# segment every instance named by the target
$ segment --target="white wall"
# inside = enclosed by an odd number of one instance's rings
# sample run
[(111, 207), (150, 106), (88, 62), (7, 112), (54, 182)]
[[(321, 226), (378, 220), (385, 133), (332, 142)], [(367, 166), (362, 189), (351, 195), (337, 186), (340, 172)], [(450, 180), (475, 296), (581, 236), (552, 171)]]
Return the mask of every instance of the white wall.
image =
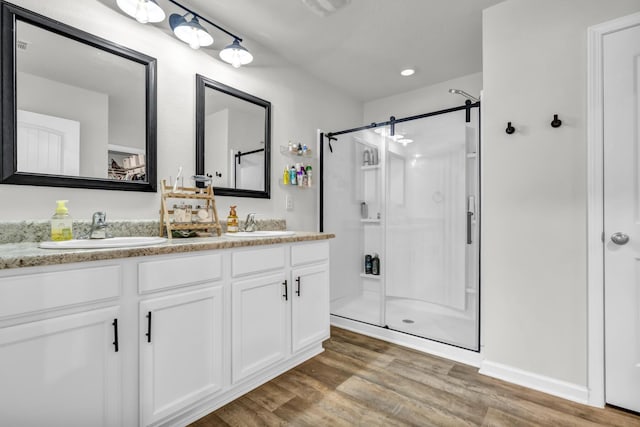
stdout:
[[(587, 385), (586, 176), (586, 30), (589, 26), (640, 10), (640, 0), (510, 0), (483, 11), (483, 140), (482, 307), (484, 354), (489, 361), (580, 386)], [(549, 127), (554, 114), (558, 114), (564, 125), (557, 129)], [(508, 136), (504, 130), (510, 120), (518, 131)]]
[(364, 105), (364, 123), (388, 121), (392, 115), (398, 118), (406, 117), (463, 105), (466, 99), (459, 95), (454, 95), (447, 92), (451, 88), (460, 89), (478, 98), (482, 87), (482, 73), (480, 72), (433, 85), (369, 102)]
[[(242, 216), (251, 211), (270, 217), (285, 217), (290, 229), (313, 230), (316, 226), (316, 189), (303, 192), (280, 188), (277, 181), (287, 160), (279, 154), (278, 146), (294, 139), (315, 147), (316, 128), (341, 129), (359, 122), (362, 116), (362, 107), (360, 103), (343, 95), (338, 91), (310, 77), (283, 61), (277, 60), (235, 69), (214, 57), (215, 51), (194, 51), (171, 35), (168, 30), (151, 25), (142, 25), (97, 0), (76, 1), (70, 0), (15, 0), (16, 4), (154, 57), (158, 59), (158, 179), (175, 176), (181, 164), (187, 177), (195, 172), (195, 74), (199, 73), (215, 80), (270, 101), (272, 105), (272, 184), (271, 199), (260, 199), (217, 197), (218, 214), (225, 218), (230, 204), (238, 204), (238, 214)], [(0, 220), (12, 220), (25, 219), (25, 212), (29, 219), (47, 219), (53, 213), (56, 199), (68, 199), (71, 216), (89, 219), (93, 211), (105, 209), (110, 219), (158, 219), (159, 193), (137, 193), (116, 191), (1, 185), (0, 190), (5, 199), (13, 201), (0, 209)], [(294, 196), (294, 211), (284, 211), (286, 191)], [(256, 48), (253, 52), (258, 64), (264, 53)]]

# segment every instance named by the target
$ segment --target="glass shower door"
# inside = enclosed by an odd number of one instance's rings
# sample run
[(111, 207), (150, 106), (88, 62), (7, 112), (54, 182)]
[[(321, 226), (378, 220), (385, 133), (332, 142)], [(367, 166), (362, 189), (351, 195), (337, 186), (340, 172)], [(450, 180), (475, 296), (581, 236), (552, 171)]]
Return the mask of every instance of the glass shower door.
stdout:
[(326, 150), (324, 157), (324, 201), (324, 231), (336, 234), (336, 238), (331, 242), (331, 313), (336, 316), (384, 327), (384, 282), (380, 267), (379, 260), (384, 258), (385, 240), (384, 225), (385, 205), (384, 197), (385, 193), (384, 166), (385, 160), (384, 137), (370, 129), (338, 136), (336, 141), (331, 141), (332, 151)]
[(386, 272), (385, 301), (385, 324), (391, 329), (471, 349), (478, 350), (478, 309), (476, 263), (477, 259), (476, 216), (477, 173), (478, 109), (474, 109), (470, 123), (465, 122), (465, 110), (395, 124), (395, 136), (388, 138), (387, 159), (387, 172), (386, 259), (383, 268)]

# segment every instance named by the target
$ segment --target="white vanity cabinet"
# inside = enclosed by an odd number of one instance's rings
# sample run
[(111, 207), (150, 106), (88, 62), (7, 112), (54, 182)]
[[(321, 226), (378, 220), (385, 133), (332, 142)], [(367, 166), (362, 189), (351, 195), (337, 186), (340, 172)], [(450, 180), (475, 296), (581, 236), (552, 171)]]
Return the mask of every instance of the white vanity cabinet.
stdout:
[(94, 268), (81, 268), (65, 271), (51, 271), (46, 268), (26, 268), (27, 273), (19, 276), (3, 274), (0, 278), (0, 425), (25, 427), (46, 425), (83, 426), (122, 426), (122, 378), (121, 361), (123, 354), (119, 337), (121, 310), (117, 303), (120, 291), (120, 270), (116, 265)]
[(292, 247), (291, 258), (292, 271), (291, 276), (292, 294), (291, 298), (292, 302), (291, 306), (292, 314), (291, 322), (292, 352), (295, 353), (313, 344), (329, 338), (330, 334), (330, 321), (329, 268), (329, 247), (327, 242), (300, 244)]
[(238, 275), (251, 275), (251, 279), (233, 281), (232, 286), (232, 346), (233, 382), (239, 381), (311, 346), (329, 338), (329, 254), (328, 243), (321, 242), (271, 248), (245, 251), (233, 255), (232, 272)]
[(221, 390), (223, 386), (223, 357), (224, 353), (223, 336), (226, 323), (224, 316), (224, 286), (222, 280), (222, 255), (218, 253), (203, 253), (190, 256), (162, 257), (138, 263), (138, 288), (140, 293), (156, 295), (163, 291), (162, 296), (140, 300), (138, 318), (139, 334), (140, 382), (140, 418), (142, 427), (152, 425)]
[(185, 426), (322, 351), (322, 341), (329, 337), (329, 244), (324, 241), (291, 242), (180, 253), (0, 270), (0, 425), (32, 426), (49, 425), (80, 426)]
[(232, 343), (232, 381), (236, 383), (288, 357), (288, 290), (285, 270), (287, 247), (283, 245), (238, 251), (231, 255), (232, 323), (231, 339)]
[(236, 282), (232, 284), (232, 378), (235, 383), (272, 365), (285, 359), (288, 355), (288, 305), (284, 295), (286, 284), (286, 277), (284, 272)]
[(146, 300), (140, 303), (140, 399), (141, 421), (144, 426), (150, 425), (194, 403), (203, 398), (214, 394), (222, 389), (223, 374), (222, 370), (223, 352), (222, 338), (223, 334), (223, 291), (220, 285), (173, 295)]

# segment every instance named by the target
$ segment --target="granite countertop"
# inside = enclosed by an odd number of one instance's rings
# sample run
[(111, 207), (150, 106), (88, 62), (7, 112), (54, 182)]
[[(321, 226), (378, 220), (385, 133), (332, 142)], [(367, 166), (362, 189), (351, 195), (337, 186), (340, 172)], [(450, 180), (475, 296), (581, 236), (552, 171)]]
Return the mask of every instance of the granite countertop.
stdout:
[(71, 263), (157, 255), (173, 254), (209, 250), (235, 248), (276, 244), (330, 239), (335, 237), (335, 234), (312, 232), (297, 232), (293, 235), (277, 237), (237, 238), (223, 236), (217, 237), (188, 238), (184, 239), (175, 238), (160, 244), (145, 246), (122, 248), (94, 249), (40, 249), (37, 242), (28, 242), (0, 244), (0, 269), (54, 265)]

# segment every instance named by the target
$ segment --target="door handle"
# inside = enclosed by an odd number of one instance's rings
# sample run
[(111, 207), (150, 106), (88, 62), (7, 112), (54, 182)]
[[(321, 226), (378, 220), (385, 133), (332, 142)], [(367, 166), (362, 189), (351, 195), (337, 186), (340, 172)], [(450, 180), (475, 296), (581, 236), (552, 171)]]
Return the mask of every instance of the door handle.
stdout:
[(629, 236), (621, 232), (617, 232), (611, 235), (611, 241), (616, 244), (619, 245), (625, 245), (630, 240)]
[(147, 338), (147, 342), (150, 343), (151, 343), (151, 338), (152, 318), (152, 313), (150, 310), (146, 316), (148, 321), (147, 328), (147, 333), (145, 334)]
[(119, 351), (119, 347), (118, 330), (118, 320), (117, 318), (113, 320), (112, 325), (114, 329), (114, 341), (113, 343), (114, 347), (114, 351), (117, 352)]

